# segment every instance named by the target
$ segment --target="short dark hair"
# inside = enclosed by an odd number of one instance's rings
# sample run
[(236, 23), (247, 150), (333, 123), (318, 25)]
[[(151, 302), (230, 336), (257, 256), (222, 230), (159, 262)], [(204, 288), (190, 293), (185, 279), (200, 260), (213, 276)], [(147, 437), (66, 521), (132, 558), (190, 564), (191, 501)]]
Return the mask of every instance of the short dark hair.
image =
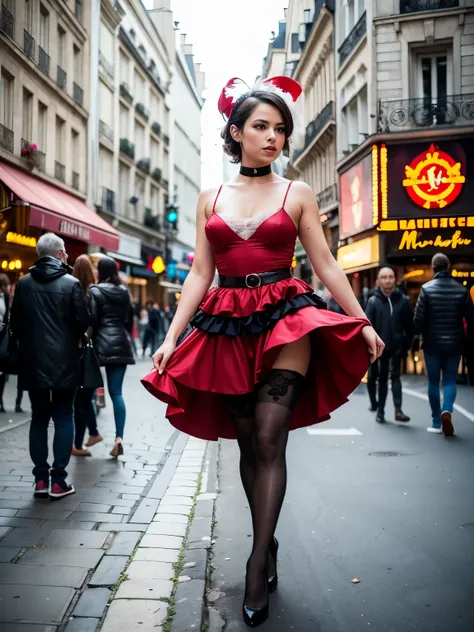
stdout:
[(119, 276), (116, 262), (112, 257), (104, 256), (99, 260), (98, 265), (98, 282), (100, 283), (109, 282), (117, 286), (122, 284)]
[(233, 163), (237, 163), (241, 162), (242, 156), (241, 144), (234, 140), (230, 131), (232, 125), (234, 125), (240, 130), (242, 130), (246, 122), (257, 106), (261, 103), (265, 103), (277, 108), (282, 116), (285, 128), (285, 142), (283, 150), (288, 150), (289, 147), (288, 142), (294, 128), (294, 124), (291, 112), (288, 106), (282, 97), (274, 92), (256, 91), (247, 93), (238, 99), (233, 109), (230, 117), (220, 135), (224, 141), (223, 149), (225, 153), (231, 157)]
[(443, 253), (436, 253), (433, 257), (431, 263), (432, 268), (436, 274), (436, 272), (447, 271), (450, 266), (450, 261), (448, 257)]

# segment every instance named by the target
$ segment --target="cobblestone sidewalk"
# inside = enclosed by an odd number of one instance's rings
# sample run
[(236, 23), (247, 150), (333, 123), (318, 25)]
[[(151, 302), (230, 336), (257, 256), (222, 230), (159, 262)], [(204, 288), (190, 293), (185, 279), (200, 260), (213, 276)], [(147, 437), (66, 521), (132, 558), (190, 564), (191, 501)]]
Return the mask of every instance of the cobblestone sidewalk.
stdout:
[[(127, 371), (124, 392), (128, 413), (124, 442), (126, 455), (115, 461), (108, 456), (114, 437), (113, 417), (110, 400), (99, 416), (99, 427), (105, 441), (92, 448), (93, 458), (72, 457), (68, 471), (77, 491), (75, 495), (57, 502), (33, 499), (31, 467), (28, 451), (28, 424), (0, 433), (0, 628), (6, 632), (82, 632), (136, 630), (186, 632), (189, 621), (200, 619), (215, 493), (200, 493), (209, 489), (210, 458), (206, 442), (192, 439), (175, 431), (164, 418), (164, 407), (146, 393), (138, 381), (149, 367), (141, 362)], [(200, 593), (200, 603), (194, 602), (195, 595)]]

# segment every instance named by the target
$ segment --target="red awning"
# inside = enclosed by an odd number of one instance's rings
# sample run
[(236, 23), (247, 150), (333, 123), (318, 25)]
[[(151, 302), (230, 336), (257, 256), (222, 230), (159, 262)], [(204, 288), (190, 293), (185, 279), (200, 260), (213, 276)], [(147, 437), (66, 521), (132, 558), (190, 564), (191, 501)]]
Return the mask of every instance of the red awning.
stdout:
[(86, 205), (83, 201), (68, 193), (52, 185), (34, 177), (13, 166), (0, 163), (0, 180), (21, 200), (30, 204), (30, 224), (55, 233), (67, 236), (111, 250), (118, 250), (119, 244), (118, 232), (109, 224)]

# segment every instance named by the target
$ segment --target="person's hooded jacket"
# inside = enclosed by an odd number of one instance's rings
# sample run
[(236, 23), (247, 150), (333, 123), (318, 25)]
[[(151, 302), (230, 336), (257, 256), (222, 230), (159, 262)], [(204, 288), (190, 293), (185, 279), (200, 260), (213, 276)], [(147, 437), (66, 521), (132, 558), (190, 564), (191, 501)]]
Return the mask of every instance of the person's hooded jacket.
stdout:
[(88, 305), (91, 316), (91, 324), (94, 331), (93, 335), (94, 347), (101, 366), (112, 365), (126, 365), (135, 363), (129, 334), (133, 325), (133, 314), (129, 292), (125, 286), (106, 282), (90, 286), (88, 296)]
[(71, 268), (54, 257), (46, 256), (38, 259), (30, 269), (29, 273), (18, 280), (11, 309), (11, 330), (19, 344), (19, 375), (21, 386), (25, 389), (45, 388), (50, 389), (74, 389), (80, 385), (80, 377), (79, 362), (81, 354), (81, 339), (89, 324), (89, 318), (84, 295), (78, 280), (70, 274)]
[(402, 355), (406, 353), (411, 346), (414, 332), (412, 308), (408, 298), (396, 287), (389, 297), (383, 293), (380, 287), (377, 287), (368, 301), (366, 309), (366, 314), (372, 325), (385, 344), (386, 351), (398, 355)]

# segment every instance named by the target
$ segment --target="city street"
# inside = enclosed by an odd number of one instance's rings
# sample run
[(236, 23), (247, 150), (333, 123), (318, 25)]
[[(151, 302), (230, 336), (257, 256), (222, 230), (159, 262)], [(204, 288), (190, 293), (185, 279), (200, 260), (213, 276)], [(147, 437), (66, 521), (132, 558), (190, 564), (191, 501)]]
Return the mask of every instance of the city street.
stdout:
[[(474, 628), (472, 601), (474, 580), (474, 496), (472, 486), (474, 470), (474, 423), (473, 388), (460, 388), (458, 404), (471, 412), (470, 419), (458, 413), (453, 416), (457, 436), (449, 439), (425, 432), (430, 421), (425, 393), (424, 377), (410, 380), (406, 387), (417, 396), (405, 395), (403, 408), (412, 418), (411, 423), (376, 425), (362, 386), (346, 405), (336, 412), (330, 422), (291, 434), (288, 451), (289, 478), (287, 495), (277, 533), (280, 544), (279, 589), (270, 598), (270, 619), (261, 628), (272, 632), (341, 632), (425, 630), (429, 632), (471, 632)], [(245, 497), (241, 489), (237, 466), (238, 452), (235, 443), (223, 441), (220, 451), (220, 494), (218, 498), (212, 562), (213, 568), (209, 604), (226, 623), (225, 632), (235, 632), (247, 629), (241, 619), (245, 564), (251, 544), (251, 526)], [(389, 404), (386, 411), (388, 420), (394, 412)]]

